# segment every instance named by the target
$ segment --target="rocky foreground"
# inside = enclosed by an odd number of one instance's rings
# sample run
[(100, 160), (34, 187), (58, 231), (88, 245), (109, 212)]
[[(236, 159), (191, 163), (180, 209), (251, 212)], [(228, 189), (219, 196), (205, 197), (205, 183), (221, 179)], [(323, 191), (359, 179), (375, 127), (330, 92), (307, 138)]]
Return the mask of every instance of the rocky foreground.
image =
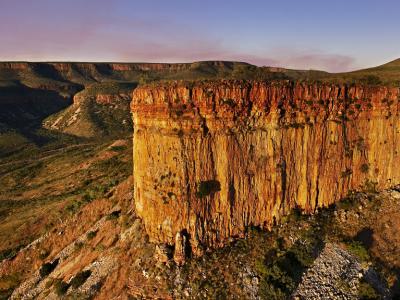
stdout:
[(380, 279), (374, 270), (368, 267), (364, 267), (355, 256), (334, 244), (328, 243), (321, 253), (303, 276), (299, 285), (293, 295), (293, 299), (359, 299), (359, 294), (360, 282), (363, 278), (381, 292), (382, 299), (389, 299), (389, 292), (385, 286), (380, 282)]
[(13, 299), (108, 299), (118, 297), (125, 299), (282, 299), (390, 299), (400, 292), (398, 288), (399, 275), (396, 270), (400, 265), (398, 254), (400, 250), (400, 193), (395, 190), (389, 190), (378, 193), (374, 190), (367, 190), (353, 195), (335, 208), (323, 210), (311, 217), (293, 213), (280, 225), (270, 232), (261, 231), (256, 228), (250, 229), (243, 239), (235, 240), (225, 247), (204, 254), (201, 258), (187, 257), (184, 265), (175, 264), (172, 255), (160, 256), (160, 246), (149, 242), (142, 223), (130, 205), (132, 195), (130, 178), (113, 189), (102, 199), (95, 200), (79, 210), (76, 214), (24, 248), (13, 258), (2, 261), (0, 265), (0, 288), (12, 284), (16, 285), (9, 295)]

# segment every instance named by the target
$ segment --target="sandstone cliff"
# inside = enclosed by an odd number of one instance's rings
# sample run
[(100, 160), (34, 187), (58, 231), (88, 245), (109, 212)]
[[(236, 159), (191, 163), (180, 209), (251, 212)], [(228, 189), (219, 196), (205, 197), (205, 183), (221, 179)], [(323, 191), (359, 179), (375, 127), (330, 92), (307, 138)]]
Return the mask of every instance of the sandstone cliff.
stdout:
[(220, 246), (230, 237), (241, 236), (249, 225), (269, 228), (296, 207), (308, 213), (314, 212), (318, 207), (327, 206), (344, 196), (351, 190), (375, 181), (380, 188), (389, 186), (400, 181), (399, 130), (399, 89), (391, 87), (355, 86), (301, 83), (286, 81), (264, 82), (229, 81), (208, 81), (195, 83), (177, 82), (137, 88), (133, 93), (132, 109), (134, 126), (134, 185), (135, 203), (138, 214), (142, 217), (150, 237), (155, 241), (173, 244), (184, 235), (189, 241), (194, 252), (201, 253), (201, 246)]

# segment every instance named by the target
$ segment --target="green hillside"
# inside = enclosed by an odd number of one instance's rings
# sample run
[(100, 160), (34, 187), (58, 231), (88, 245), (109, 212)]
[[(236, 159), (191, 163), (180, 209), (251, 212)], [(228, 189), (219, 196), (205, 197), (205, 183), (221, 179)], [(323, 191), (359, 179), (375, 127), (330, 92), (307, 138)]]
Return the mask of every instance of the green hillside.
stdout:
[(340, 81), (347, 82), (358, 82), (366, 84), (382, 84), (389, 85), (400, 86), (400, 58), (390, 62), (376, 67), (359, 70), (345, 73), (331, 74), (328, 77), (328, 78)]

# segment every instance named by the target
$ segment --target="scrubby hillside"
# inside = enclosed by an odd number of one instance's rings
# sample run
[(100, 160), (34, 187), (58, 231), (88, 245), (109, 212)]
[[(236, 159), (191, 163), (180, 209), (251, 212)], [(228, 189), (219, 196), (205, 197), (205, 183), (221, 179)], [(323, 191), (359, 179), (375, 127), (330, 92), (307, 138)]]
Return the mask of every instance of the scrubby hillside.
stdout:
[(88, 86), (82, 91), (76, 94), (73, 99), (73, 105), (45, 119), (43, 123), (44, 127), (53, 130), (59, 131), (76, 136), (89, 137), (124, 135), (130, 133), (132, 129), (132, 124), (129, 112), (129, 108), (132, 90), (136, 87), (136, 83), (116, 82), (107, 82), (103, 83), (94, 83)]
[(244, 239), (234, 240), (224, 248), (207, 252), (200, 258), (187, 259), (184, 266), (173, 264), (169, 249), (162, 248), (149, 242), (141, 221), (135, 214), (132, 204), (132, 178), (127, 178), (103, 194), (99, 194), (67, 216), (54, 221), (43, 235), (0, 263), (0, 297), (4, 298), (11, 295), (11, 299), (62, 299), (110, 299), (116, 297), (142, 299), (287, 299), (293, 294), (303, 298), (330, 295), (330, 299), (390, 299), (398, 296), (400, 238), (397, 221), (400, 216), (400, 193), (393, 189), (378, 193), (372, 186), (359, 193), (352, 194), (340, 204), (320, 211), (316, 216), (304, 216), (296, 210), (269, 233), (255, 228), (249, 228)]
[(376, 67), (365, 69), (355, 71), (346, 73), (330, 74), (328, 77), (335, 80), (345, 82), (355, 82), (371, 84), (379, 85), (380, 84), (387, 84), (396, 86), (400, 86), (400, 59), (398, 59)]

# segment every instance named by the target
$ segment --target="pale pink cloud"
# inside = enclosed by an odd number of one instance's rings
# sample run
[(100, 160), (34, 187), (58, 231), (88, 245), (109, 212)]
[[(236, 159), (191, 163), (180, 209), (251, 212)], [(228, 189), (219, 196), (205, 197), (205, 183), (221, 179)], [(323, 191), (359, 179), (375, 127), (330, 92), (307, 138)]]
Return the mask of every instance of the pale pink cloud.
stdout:
[(282, 58), (281, 63), (283, 65), (290, 68), (299, 69), (305, 68), (308, 69), (312, 69), (327, 70), (331, 72), (336, 72), (349, 71), (355, 67), (355, 59), (352, 57), (343, 55), (322, 53), (298, 54), (294, 53), (293, 55), (286, 57)]
[[(352, 57), (313, 50), (292, 49), (288, 47), (280, 49), (266, 49), (264, 53), (253, 53), (249, 50), (236, 50), (234, 46), (225, 44), (224, 39), (202, 34), (183, 24), (177, 24), (172, 20), (164, 19), (160, 20), (122, 19), (118, 20), (119, 27), (115, 27), (116, 21), (113, 17), (105, 18), (102, 14), (87, 20), (81, 18), (79, 22), (73, 22), (67, 27), (50, 26), (46, 20), (42, 23), (32, 27), (22, 21), (14, 30), (12, 35), (9, 34), (6, 27), (0, 28), (1, 60), (45, 60), (114, 61), (185, 62), (204, 60), (228, 60), (243, 61), (262, 66), (275, 66), (299, 69), (319, 69), (333, 72), (346, 71), (354, 68), (355, 61)], [(166, 26), (159, 26), (165, 22)]]

